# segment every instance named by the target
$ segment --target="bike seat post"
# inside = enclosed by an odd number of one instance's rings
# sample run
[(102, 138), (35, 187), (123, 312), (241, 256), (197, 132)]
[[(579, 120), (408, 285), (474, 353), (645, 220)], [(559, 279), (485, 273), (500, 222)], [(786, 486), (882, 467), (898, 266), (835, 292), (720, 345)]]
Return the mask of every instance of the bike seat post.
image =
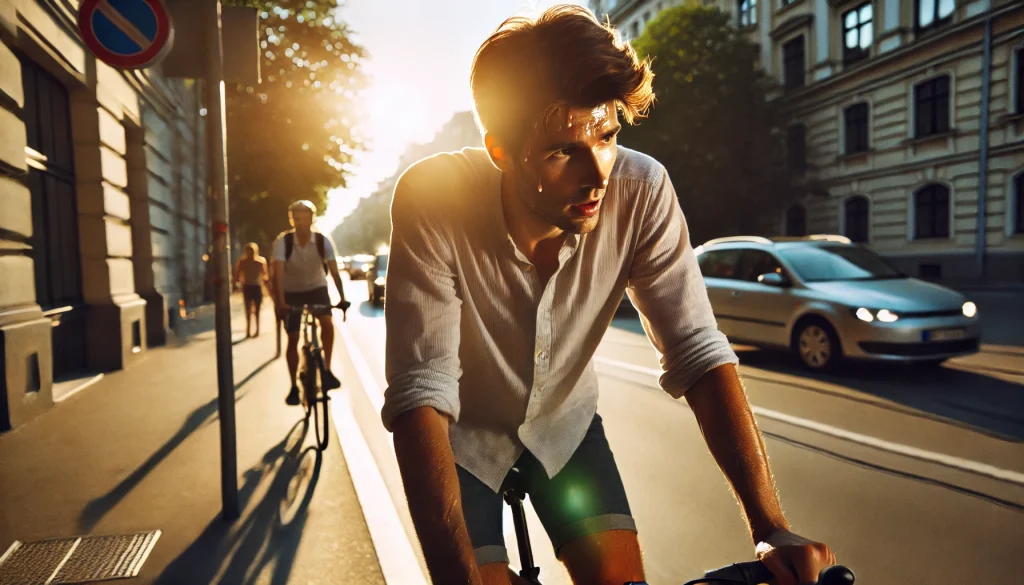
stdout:
[(513, 468), (510, 473), (510, 477), (503, 495), (504, 499), (511, 509), (520, 557), (522, 570), (520, 574), (531, 582), (535, 582), (540, 571), (534, 564), (523, 502), (525, 496), (518, 470)]

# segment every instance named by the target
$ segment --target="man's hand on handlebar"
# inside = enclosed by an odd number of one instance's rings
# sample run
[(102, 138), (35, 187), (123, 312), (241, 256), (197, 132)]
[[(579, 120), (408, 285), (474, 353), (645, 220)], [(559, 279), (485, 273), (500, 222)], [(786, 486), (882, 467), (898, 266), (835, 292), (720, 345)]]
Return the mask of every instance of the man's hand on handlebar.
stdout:
[(756, 545), (757, 558), (765, 564), (775, 577), (777, 585), (798, 585), (802, 583), (814, 583), (822, 569), (836, 563), (835, 555), (827, 545), (806, 539), (787, 530), (779, 528)]
[(351, 302), (345, 300), (341, 300), (334, 308), (342, 310), (343, 314), (343, 321), (347, 321), (347, 311), (351, 306)]

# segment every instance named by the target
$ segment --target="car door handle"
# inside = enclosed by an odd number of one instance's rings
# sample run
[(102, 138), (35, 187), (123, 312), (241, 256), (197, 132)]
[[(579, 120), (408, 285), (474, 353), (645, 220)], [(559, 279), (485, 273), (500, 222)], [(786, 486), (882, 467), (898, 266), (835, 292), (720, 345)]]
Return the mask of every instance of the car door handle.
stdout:
[(731, 295), (734, 297), (739, 297), (743, 295), (743, 293), (744, 292), (735, 290), (731, 292)]

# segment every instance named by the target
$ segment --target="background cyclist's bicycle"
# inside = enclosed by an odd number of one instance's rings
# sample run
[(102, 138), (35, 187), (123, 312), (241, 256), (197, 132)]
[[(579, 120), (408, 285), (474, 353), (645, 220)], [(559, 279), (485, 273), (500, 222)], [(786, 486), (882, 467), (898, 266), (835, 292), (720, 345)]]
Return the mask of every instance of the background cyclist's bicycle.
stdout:
[(330, 417), (328, 403), (330, 399), (326, 390), (322, 390), (322, 383), (326, 370), (326, 366), (318, 332), (318, 323), (316, 315), (328, 313), (333, 309), (343, 310), (343, 318), (347, 317), (344, 312), (348, 307), (347, 303), (343, 302), (336, 306), (307, 304), (294, 306), (289, 310), (301, 313), (302, 331), (302, 341), (300, 349), (300, 362), (297, 376), (300, 389), (300, 397), (305, 413), (306, 420), (313, 418), (318, 449), (322, 451), (329, 445), (329, 423)]

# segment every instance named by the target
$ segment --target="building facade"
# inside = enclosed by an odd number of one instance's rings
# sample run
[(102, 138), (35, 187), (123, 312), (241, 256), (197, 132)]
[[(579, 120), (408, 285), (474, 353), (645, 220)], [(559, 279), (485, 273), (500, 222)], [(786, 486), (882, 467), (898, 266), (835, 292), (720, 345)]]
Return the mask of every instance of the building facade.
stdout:
[[(761, 46), (761, 67), (780, 81), (782, 99), (797, 121), (788, 134), (789, 152), (807, 180), (824, 188), (779, 214), (779, 231), (788, 235), (819, 232), (840, 233), (869, 246), (911, 275), (950, 282), (1024, 283), (1024, 2), (1009, 0), (707, 0), (726, 12)], [(603, 0), (590, 4), (596, 13), (631, 28), (640, 12), (656, 2)]]
[(72, 2), (53, 0), (5, 0), (0, 3), (0, 431), (15, 427), (51, 407), (64, 393), (95, 374), (128, 367), (151, 346), (164, 343), (180, 302), (196, 304), (203, 295), (205, 247), (208, 239), (204, 144), (198, 88), (181, 81), (163, 79), (156, 71), (120, 72), (91, 57), (77, 34)]

